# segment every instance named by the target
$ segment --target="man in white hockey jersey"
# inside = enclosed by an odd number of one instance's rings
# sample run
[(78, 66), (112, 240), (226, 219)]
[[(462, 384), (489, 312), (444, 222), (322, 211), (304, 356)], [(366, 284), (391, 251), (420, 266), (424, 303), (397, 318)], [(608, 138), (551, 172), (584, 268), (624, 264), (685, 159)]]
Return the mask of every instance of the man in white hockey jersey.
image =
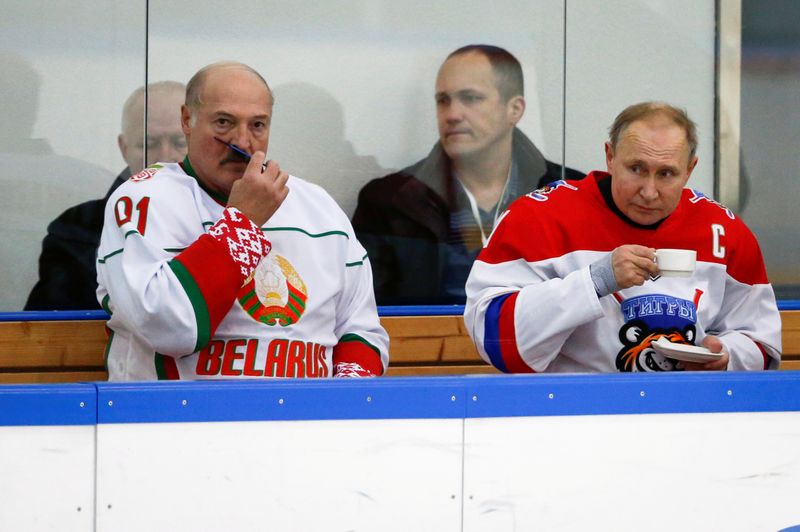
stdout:
[(189, 153), (181, 163), (151, 165), (118, 188), (108, 201), (98, 257), (98, 298), (110, 314), (107, 362), (110, 380), (194, 379), (370, 376), (383, 374), (388, 362), (388, 337), (377, 316), (369, 264), (345, 214), (323, 189), (283, 172), (275, 161), (265, 162), (274, 99), (266, 82), (254, 69), (240, 63), (222, 61), (199, 70), (188, 83), (181, 118)]
[[(465, 321), (482, 357), (504, 372), (612, 372), (688, 370), (757, 370), (777, 367), (780, 361), (781, 325), (773, 290), (767, 279), (760, 248), (753, 234), (731, 211), (700, 192), (684, 187), (697, 163), (695, 126), (684, 111), (664, 103), (646, 102), (628, 107), (615, 120), (605, 147), (608, 172), (592, 172), (584, 181), (561, 181), (521, 197), (504, 214), (471, 271), (466, 288)], [(689, 278), (662, 277), (654, 259), (658, 248), (694, 249), (697, 254), (696, 268)], [(714, 360), (700, 362), (682, 347), (665, 353), (661, 337), (673, 344), (705, 346)]]

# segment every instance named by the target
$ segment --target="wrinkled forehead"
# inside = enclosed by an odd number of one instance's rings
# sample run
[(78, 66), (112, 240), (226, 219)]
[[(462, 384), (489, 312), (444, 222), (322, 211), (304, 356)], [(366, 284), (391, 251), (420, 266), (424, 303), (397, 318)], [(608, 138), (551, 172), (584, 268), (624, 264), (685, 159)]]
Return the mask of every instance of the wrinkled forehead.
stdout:
[(662, 116), (656, 116), (634, 121), (621, 132), (616, 149), (619, 153), (633, 157), (637, 155), (658, 158), (678, 158), (685, 157), (688, 162), (690, 150), (686, 131), (677, 123)]
[(235, 102), (257, 104), (262, 105), (266, 108), (271, 108), (273, 103), (273, 95), (262, 79), (249, 70), (234, 65), (232, 66), (220, 66), (207, 73), (200, 90), (200, 96), (201, 106), (213, 102)]

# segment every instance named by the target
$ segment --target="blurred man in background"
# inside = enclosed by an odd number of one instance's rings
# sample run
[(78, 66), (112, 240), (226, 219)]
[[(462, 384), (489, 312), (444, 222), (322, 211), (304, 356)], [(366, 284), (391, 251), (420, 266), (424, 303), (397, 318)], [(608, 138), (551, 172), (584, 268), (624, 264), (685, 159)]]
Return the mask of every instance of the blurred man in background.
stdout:
[(581, 179), (584, 174), (548, 161), (536, 147), (516, 126), (525, 112), (524, 83), (521, 65), (514, 56), (502, 48), (486, 45), (469, 45), (452, 52), (438, 71), (435, 90), (439, 140), (426, 158), (398, 172), (370, 182), (360, 192), (353, 225), (372, 262), (376, 295), (379, 304), (417, 304), (464, 303), (464, 285), (475, 258), (487, 240), (499, 216), (514, 199), (550, 182), (561, 179)]
[(28, 297), (24, 310), (87, 310), (100, 308), (96, 298), (96, 254), (103, 222), (103, 215), (107, 199), (113, 191), (132, 175), (139, 173), (144, 167), (157, 161), (166, 162), (178, 162), (186, 155), (186, 144), (180, 123), (180, 109), (184, 99), (185, 85), (174, 81), (163, 81), (147, 85), (147, 136), (144, 131), (145, 115), (145, 92), (143, 87), (136, 89), (128, 98), (123, 106), (121, 130), (118, 140), (120, 152), (127, 165), (116, 178), (104, 198), (85, 202), (68, 209), (49, 224), (39, 260), (39, 279)]

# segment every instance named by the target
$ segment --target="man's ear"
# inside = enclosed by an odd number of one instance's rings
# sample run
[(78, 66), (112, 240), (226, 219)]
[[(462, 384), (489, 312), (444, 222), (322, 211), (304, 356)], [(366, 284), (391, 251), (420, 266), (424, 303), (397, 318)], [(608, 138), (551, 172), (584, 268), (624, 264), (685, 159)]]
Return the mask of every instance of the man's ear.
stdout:
[(695, 155), (689, 164), (687, 174), (687, 178), (690, 177), (692, 173), (698, 162), (698, 157), (696, 156)]
[(185, 104), (181, 106), (181, 125), (183, 133), (188, 136), (191, 131), (191, 112)]
[(119, 134), (117, 139), (118, 147), (122, 156), (123, 160), (127, 161), (127, 143), (126, 143), (123, 135)]
[(611, 165), (614, 157), (613, 148), (610, 142), (606, 141), (604, 147), (605, 145), (605, 153), (607, 169), (610, 174), (611, 172)]
[(526, 105), (524, 97), (520, 95), (518, 95), (511, 98), (507, 103), (508, 115), (511, 125), (514, 126), (519, 122), (524, 114)]

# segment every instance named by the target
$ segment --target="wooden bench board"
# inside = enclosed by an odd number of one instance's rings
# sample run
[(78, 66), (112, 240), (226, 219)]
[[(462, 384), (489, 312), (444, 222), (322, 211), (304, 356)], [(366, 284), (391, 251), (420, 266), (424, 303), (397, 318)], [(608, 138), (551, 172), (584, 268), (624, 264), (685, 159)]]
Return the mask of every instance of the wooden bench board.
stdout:
[[(79, 321), (0, 322), (0, 383), (45, 383), (105, 380), (107, 375), (104, 365), (104, 355), (106, 340), (105, 322), (101, 320)], [(415, 316), (411, 317), (382, 317), (381, 322), (391, 336), (389, 376), (466, 374), (473, 373), (497, 373), (496, 369), (483, 362), (467, 333), (461, 316)], [(783, 354), (782, 369), (800, 370), (800, 311), (783, 311)]]

